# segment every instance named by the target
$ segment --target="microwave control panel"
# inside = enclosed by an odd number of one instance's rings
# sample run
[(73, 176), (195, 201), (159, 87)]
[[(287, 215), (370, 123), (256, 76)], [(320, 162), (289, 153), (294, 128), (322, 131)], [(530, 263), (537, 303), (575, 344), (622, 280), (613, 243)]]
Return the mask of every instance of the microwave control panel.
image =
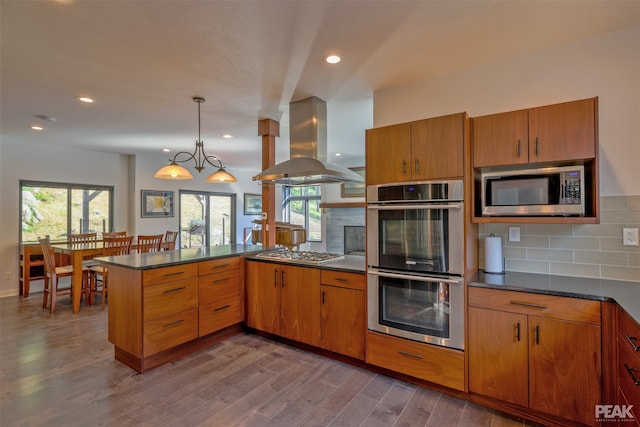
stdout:
[(562, 204), (581, 204), (581, 174), (579, 170), (570, 170), (562, 173), (563, 191), (562, 190), (563, 199)]

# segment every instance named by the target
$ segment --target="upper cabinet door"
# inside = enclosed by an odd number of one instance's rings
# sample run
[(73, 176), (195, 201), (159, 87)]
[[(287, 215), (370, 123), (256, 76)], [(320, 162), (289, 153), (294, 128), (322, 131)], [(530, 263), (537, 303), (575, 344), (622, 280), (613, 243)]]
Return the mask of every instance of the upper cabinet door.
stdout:
[(477, 117), (473, 119), (473, 161), (474, 167), (480, 167), (522, 164), (528, 162), (528, 109)]
[(464, 159), (463, 155), (464, 143), (464, 127), (465, 113), (450, 115), (411, 122), (411, 148), (412, 152), (411, 171), (412, 180), (458, 178), (462, 178), (464, 173)]
[(529, 163), (540, 162), (587, 159), (592, 159), (596, 157), (596, 98), (581, 100), (529, 109)]
[(367, 185), (406, 181), (411, 178), (410, 162), (411, 152), (411, 125), (407, 123), (371, 129), (366, 130), (366, 181)]

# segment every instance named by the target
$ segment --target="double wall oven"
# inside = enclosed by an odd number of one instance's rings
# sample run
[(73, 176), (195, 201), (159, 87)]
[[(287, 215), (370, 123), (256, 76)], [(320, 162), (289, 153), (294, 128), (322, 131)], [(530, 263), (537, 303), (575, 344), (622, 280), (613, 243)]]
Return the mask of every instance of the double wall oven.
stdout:
[(464, 261), (464, 207), (463, 202), (464, 188), (462, 179), (450, 181), (424, 182), (367, 186), (368, 324), (369, 329), (391, 335), (452, 348), (464, 349), (464, 287), (463, 283)]

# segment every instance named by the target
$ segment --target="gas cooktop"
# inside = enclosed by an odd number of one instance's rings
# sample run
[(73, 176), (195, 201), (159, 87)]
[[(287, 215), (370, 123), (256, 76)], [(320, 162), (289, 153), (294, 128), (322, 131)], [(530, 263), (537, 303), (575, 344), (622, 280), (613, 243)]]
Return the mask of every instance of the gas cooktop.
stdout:
[(316, 252), (304, 251), (288, 251), (276, 251), (266, 252), (255, 255), (255, 257), (259, 258), (285, 261), (306, 264), (322, 264), (345, 259), (344, 256), (337, 254)]

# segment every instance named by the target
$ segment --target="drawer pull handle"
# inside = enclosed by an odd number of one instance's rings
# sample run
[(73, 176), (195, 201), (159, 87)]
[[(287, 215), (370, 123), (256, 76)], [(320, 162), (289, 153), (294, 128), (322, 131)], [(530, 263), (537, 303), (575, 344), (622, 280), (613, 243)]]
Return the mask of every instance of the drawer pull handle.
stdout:
[(398, 353), (403, 355), (419, 359), (424, 359), (424, 356), (417, 354), (410, 353), (402, 350), (398, 350)]
[(510, 301), (510, 304), (515, 305), (523, 306), (528, 307), (544, 309), (546, 309), (549, 307), (543, 305), (525, 302), (519, 301)]
[(632, 347), (635, 352), (640, 351), (640, 346), (636, 345), (635, 342), (635, 340), (639, 339), (636, 337), (632, 337), (625, 333), (624, 334), (625, 337)]
[(164, 291), (165, 294), (167, 294), (179, 291), (186, 289), (185, 285), (180, 287), (167, 290)]
[(214, 266), (214, 269), (225, 268), (223, 267), (228, 267), (231, 265), (227, 263), (228, 264), (223, 264)]
[(225, 278), (219, 279), (213, 281), (213, 283), (217, 283), (227, 281), (231, 279), (228, 277)]
[(164, 277), (168, 277), (180, 275), (184, 274), (184, 272), (176, 272), (172, 273), (168, 273), (163, 275)]
[(347, 280), (349, 279), (338, 277), (334, 279), (338, 282), (340, 282), (345, 283), (349, 281)]
[(214, 309), (213, 311), (215, 312), (223, 310), (228, 308), (232, 306), (230, 304), (228, 305)]
[(631, 368), (626, 364), (624, 364), (624, 366), (631, 378), (635, 386), (640, 386), (640, 379), (639, 379), (635, 377), (634, 372), (638, 372), (638, 370), (633, 368)]
[(185, 321), (184, 319), (180, 319), (180, 320), (175, 321), (164, 325), (163, 327), (167, 328), (169, 327), (176, 326), (184, 322)]

